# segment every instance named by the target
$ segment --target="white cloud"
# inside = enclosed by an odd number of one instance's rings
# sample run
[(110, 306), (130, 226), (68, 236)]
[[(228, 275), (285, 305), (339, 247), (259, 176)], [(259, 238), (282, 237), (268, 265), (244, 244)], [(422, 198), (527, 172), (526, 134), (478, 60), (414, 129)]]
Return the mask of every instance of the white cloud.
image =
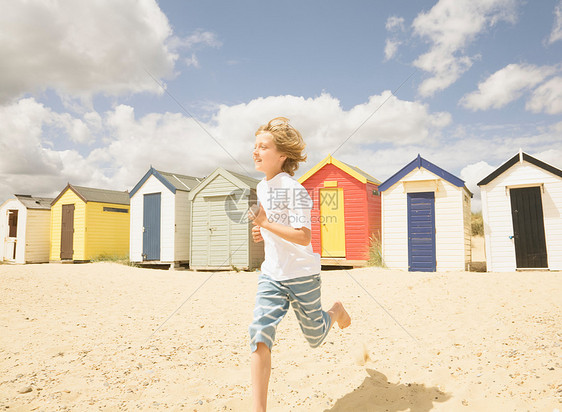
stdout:
[(6, 35), (0, 46), (2, 61), (0, 72), (3, 86), (0, 90), (0, 105), (27, 93), (53, 89), (66, 100), (69, 95), (87, 100), (97, 93), (108, 95), (118, 95), (148, 91), (162, 94), (161, 88), (147, 75), (147, 71), (157, 78), (169, 78), (175, 75), (174, 66), (179, 57), (176, 49), (220, 45), (214, 34), (200, 30), (184, 39), (179, 39), (173, 35), (169, 22), (154, 0), (134, 0), (82, 2), (70, 1), (44, 2), (35, 0), (23, 2), (13, 2), (0, 13), (0, 26)]
[[(307, 98), (292, 96), (274, 96), (256, 99), (244, 104), (231, 106), (221, 105), (215, 115), (204, 126), (236, 160), (240, 162), (248, 173), (253, 173), (253, 166), (249, 153), (253, 144), (255, 130), (263, 123), (274, 117), (282, 115), (290, 118), (292, 122), (302, 133), (307, 144), (308, 163), (301, 168), (306, 169), (337, 149), (370, 115), (380, 108), (337, 152), (335, 156), (345, 156), (349, 152), (353, 158), (360, 152), (364, 153), (364, 146), (372, 144), (389, 144), (404, 148), (409, 144), (420, 143), (429, 144), (439, 136), (442, 128), (451, 122), (449, 113), (430, 113), (427, 106), (413, 102), (403, 101), (391, 96), (389, 91), (372, 97), (364, 104), (358, 105), (347, 111), (341, 107), (339, 100), (327, 94), (323, 94), (315, 98)], [(203, 139), (213, 151), (217, 156), (223, 153), (222, 149), (206, 135), (200, 133)], [(240, 165), (224, 154), (222, 158), (210, 163), (223, 162), (236, 170), (240, 171)]]
[(175, 36), (168, 42), (169, 46), (174, 49), (178, 49), (182, 48), (193, 49), (199, 46), (218, 48), (222, 46), (222, 42), (218, 39), (216, 34), (212, 32), (199, 29), (192, 34), (184, 38), (180, 38)]
[(474, 61), (479, 56), (468, 56), (464, 54), (465, 48), (475, 39), (477, 35), (501, 21), (515, 22), (516, 16), (516, 0), (441, 0), (428, 12), (420, 13), (415, 19), (412, 25), (415, 34), (428, 40), (431, 46), (428, 52), (420, 56), (415, 60), (413, 65), (433, 75), (420, 84), (419, 93), (423, 96), (431, 96), (437, 92), (450, 86), (467, 70), (471, 67)]
[(102, 118), (98, 113), (93, 111), (94, 112), (89, 112), (84, 114), (84, 120), (87, 124), (90, 130), (99, 131), (102, 129)]
[[(549, 159), (562, 156), (557, 148), (562, 138), (562, 121), (540, 130), (535, 126), (523, 131), (519, 126), (467, 127), (450, 130), (451, 118), (448, 113), (431, 112), (427, 105), (398, 99), (386, 91), (347, 111), (342, 108), (339, 100), (327, 94), (312, 98), (289, 96), (273, 96), (231, 106), (221, 105), (208, 121), (198, 123), (180, 113), (154, 113), (137, 117), (132, 106), (120, 105), (102, 115), (92, 112), (78, 116), (57, 113), (32, 99), (23, 99), (11, 105), (0, 107), (0, 188), (0, 202), (15, 193), (42, 195), (56, 194), (69, 182), (81, 185), (119, 190), (131, 189), (152, 165), (159, 169), (198, 176), (208, 175), (219, 165), (237, 172), (260, 177), (254, 170), (251, 158), (255, 129), (275, 116), (286, 115), (302, 133), (307, 144), (308, 162), (302, 165), (298, 176), (339, 147), (370, 115), (375, 114), (334, 154), (337, 159), (359, 167), (383, 181), (420, 154), (428, 160), (467, 181), (467, 186), (472, 189), (479, 176), (477, 166), (461, 171), (464, 166), (485, 162), (496, 167), (522, 148), (529, 153), (551, 153)], [(95, 137), (95, 145), (81, 145), (81, 152), (72, 148), (82, 135)], [(72, 127), (76, 123), (85, 134), (76, 133)], [(58, 129), (55, 137), (48, 134), (51, 127)]]
[(199, 61), (197, 57), (193, 52), (191, 56), (184, 59), (185, 62), (188, 67), (192, 67), (199, 68), (200, 66)]
[(78, 143), (84, 143), (91, 142), (92, 136), (88, 127), (81, 119), (71, 118), (69, 114), (65, 114), (63, 118), (67, 132), (71, 140)]
[(562, 170), (562, 149), (549, 149), (544, 151), (533, 154), (534, 157), (559, 169)]
[(465, 184), (469, 190), (473, 193), (473, 197), (471, 201), (471, 207), (473, 211), (479, 211), (482, 209), (481, 202), (481, 192), (479, 186), (476, 184), (479, 182), (496, 169), (496, 168), (483, 161), (479, 161), (479, 162), (468, 165), (461, 170), (460, 174), (460, 178), (465, 181)]
[(6, 107), (0, 107), (0, 122), (2, 126), (0, 133), (0, 175), (34, 174), (39, 175), (56, 173), (56, 165), (52, 164), (41, 148), (42, 132), (43, 125), (53, 123), (52, 112), (32, 99), (23, 99), (16, 104)]
[(31, 98), (20, 100), (12, 105), (0, 106), (0, 164), (0, 199), (4, 200), (15, 193), (23, 193), (41, 195), (53, 195), (69, 181), (79, 184), (110, 184), (109, 180), (97, 164), (90, 162), (75, 150), (58, 150), (53, 147), (57, 144), (48, 141), (47, 130), (52, 127), (66, 134), (68, 141), (84, 134), (91, 135), (83, 129), (93, 125), (92, 131), (97, 129), (98, 114), (89, 114), (82, 119), (73, 118), (69, 115), (56, 113)]
[(384, 54), (385, 52), (385, 60), (389, 60), (393, 58), (395, 55), (401, 42), (396, 40), (387, 39), (385, 45)]
[(536, 113), (541, 112), (545, 112), (549, 114), (562, 114), (562, 77), (555, 77), (538, 87), (533, 93), (525, 108)]
[(557, 123), (552, 126), (552, 130), (553, 132), (557, 132), (561, 134), (562, 137), (562, 121)]
[[(37, 102), (31, 98), (23, 99), (12, 105), (0, 106), (0, 123), (2, 127), (0, 131), (0, 176), (7, 179), (13, 179), (17, 176), (27, 176), (34, 179), (39, 176), (59, 176), (64, 167), (61, 156), (68, 156), (73, 150), (59, 150), (53, 149), (58, 145), (63, 147), (73, 143), (90, 143), (96, 133), (101, 130), (99, 114), (89, 113), (81, 119), (67, 114), (59, 114)], [(85, 173), (82, 179), (87, 178), (89, 173)], [(54, 141), (54, 136), (58, 141)]]
[(548, 42), (551, 44), (557, 41), (562, 40), (562, 0), (556, 5), (554, 12), (555, 19), (551, 33)]
[(510, 64), (493, 74), (478, 85), (478, 90), (464, 96), (460, 102), (464, 107), (474, 110), (485, 110), (491, 108), (500, 108), (517, 99), (522, 95), (524, 91), (534, 87), (541, 83), (549, 76), (556, 72), (556, 68), (549, 66), (540, 66), (521, 64)]
[(385, 61), (392, 59), (396, 55), (398, 48), (402, 43), (402, 41), (398, 39), (398, 34), (404, 32), (404, 18), (395, 16), (392, 16), (388, 18), (385, 26), (387, 31), (395, 33), (391, 37), (386, 39), (384, 52), (385, 54)]
[[(114, 111), (107, 114), (107, 121), (112, 140), (107, 146), (103, 147), (97, 155), (102, 157), (104, 161), (116, 167), (115, 181), (122, 182), (132, 187), (151, 165), (159, 169), (198, 176), (206, 175), (219, 165), (229, 168), (236, 168), (236, 164), (193, 119), (175, 113), (149, 114), (139, 119), (135, 117), (133, 108), (125, 105), (120, 105)], [(214, 133), (211, 135), (220, 141), (225, 138)], [(208, 124), (201, 124), (208, 130)]]
[[(376, 112), (335, 155), (354, 164), (358, 153), (366, 154), (370, 145), (392, 145), (404, 152), (411, 145), (435, 145), (441, 130), (451, 122), (449, 113), (431, 113), (426, 105), (397, 99), (387, 91), (349, 110), (343, 110), (338, 99), (326, 94), (307, 99), (293, 96), (279, 96), (256, 99), (244, 104), (231, 106), (221, 105), (209, 121), (198, 123), (180, 113), (149, 114), (137, 119), (133, 107), (120, 105), (101, 116), (93, 111), (81, 117), (56, 113), (31, 99), (23, 99), (14, 104), (0, 108), (0, 121), (6, 125), (0, 132), (0, 181), (9, 182), (0, 196), (22, 191), (43, 194), (59, 190), (69, 181), (76, 184), (120, 190), (133, 187), (151, 165), (157, 168), (199, 176), (207, 175), (219, 165), (240, 172), (256, 176), (251, 158), (255, 129), (275, 116), (286, 115), (303, 134), (307, 143), (308, 163), (302, 166), (301, 171), (307, 169), (340, 146), (369, 116)], [(72, 142), (89, 143), (95, 138), (95, 148), (86, 154), (66, 149)], [(16, 179), (15, 175), (36, 177), (42, 184), (30, 185), (28, 180)], [(48, 134), (50, 128), (56, 128), (56, 139)], [(364, 167), (372, 165), (372, 160), (365, 159)]]
[(404, 31), (404, 18), (395, 16), (390, 16), (387, 20), (385, 27), (387, 31), (398, 31), (396, 30)]

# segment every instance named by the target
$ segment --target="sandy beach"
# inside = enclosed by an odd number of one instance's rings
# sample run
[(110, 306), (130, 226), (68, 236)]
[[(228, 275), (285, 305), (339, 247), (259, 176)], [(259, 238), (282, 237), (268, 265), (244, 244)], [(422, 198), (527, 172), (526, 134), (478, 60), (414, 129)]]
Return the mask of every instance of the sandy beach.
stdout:
[[(416, 273), (369, 268), (323, 272), (323, 304), (328, 308), (335, 299), (342, 300), (353, 318), (352, 326), (344, 330), (333, 329), (322, 347), (313, 350), (305, 343), (292, 312), (282, 321), (274, 350), (269, 402), (269, 411), (554, 411), (562, 408), (562, 273), (551, 272), (483, 273), (462, 272)], [(46, 410), (130, 410), (249, 411), (251, 396), (247, 326), (251, 320), (257, 273), (170, 271), (134, 268), (113, 263), (0, 266), (0, 409), (13, 411)]]

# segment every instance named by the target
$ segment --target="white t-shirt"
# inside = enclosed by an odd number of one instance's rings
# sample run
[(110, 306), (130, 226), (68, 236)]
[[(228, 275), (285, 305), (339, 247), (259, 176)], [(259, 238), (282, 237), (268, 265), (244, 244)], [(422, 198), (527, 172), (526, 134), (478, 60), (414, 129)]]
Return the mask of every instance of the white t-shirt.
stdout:
[[(312, 201), (305, 188), (287, 173), (281, 172), (269, 180), (262, 179), (257, 186), (257, 196), (266, 213), (267, 218), (271, 221), (295, 228), (305, 227), (311, 230), (311, 217)], [(261, 271), (275, 280), (280, 281), (311, 275), (319, 274), (321, 269), (320, 255), (313, 252), (312, 245), (303, 246), (288, 241), (272, 233), (266, 229), (260, 228), (264, 241), (265, 259), (261, 267)]]

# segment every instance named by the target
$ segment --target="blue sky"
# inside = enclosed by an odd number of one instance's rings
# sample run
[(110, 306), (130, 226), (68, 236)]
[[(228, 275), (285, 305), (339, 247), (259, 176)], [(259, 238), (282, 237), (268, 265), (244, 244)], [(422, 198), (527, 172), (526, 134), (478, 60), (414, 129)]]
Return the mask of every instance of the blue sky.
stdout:
[(349, 139), (335, 154), (336, 158), (360, 167), (382, 182), (419, 154), (464, 180), (475, 195), (474, 208), (479, 208), (479, 192), (475, 183), (521, 149), (562, 169), (562, 0), (528, 2), (514, 0), (354, 1), (267, 2), (107, 0), (78, 4), (69, 0), (46, 4), (40, 1), (11, 1), (0, 18), (0, 202), (17, 193), (56, 195), (67, 183), (129, 191), (152, 165), (162, 170), (198, 176), (209, 175), (218, 165), (256, 177), (250, 156), (255, 128), (276, 116), (288, 116), (305, 137), (309, 161), (300, 168), (297, 177)]

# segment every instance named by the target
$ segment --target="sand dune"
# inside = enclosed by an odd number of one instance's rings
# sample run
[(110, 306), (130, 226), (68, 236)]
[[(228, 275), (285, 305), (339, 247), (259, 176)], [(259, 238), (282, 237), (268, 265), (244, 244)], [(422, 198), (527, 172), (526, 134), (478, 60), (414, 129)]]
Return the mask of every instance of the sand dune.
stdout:
[[(344, 302), (354, 321), (350, 329), (334, 329), (320, 349), (309, 349), (291, 312), (281, 324), (274, 352), (269, 405), (271, 411), (507, 411), (516, 410), (551, 411), (562, 408), (562, 274), (545, 272), (499, 273), (494, 274), (459, 272), (425, 274), (366, 268), (349, 272), (402, 326), (398, 325), (344, 270), (323, 273), (323, 301), (326, 308), (337, 298)], [(140, 269), (109, 263), (75, 265), (0, 265), (0, 410), (125, 410), (248, 411), (251, 397), (247, 328), (252, 315), (257, 273), (217, 273)], [(206, 282), (191, 298), (187, 299), (202, 283)]]

